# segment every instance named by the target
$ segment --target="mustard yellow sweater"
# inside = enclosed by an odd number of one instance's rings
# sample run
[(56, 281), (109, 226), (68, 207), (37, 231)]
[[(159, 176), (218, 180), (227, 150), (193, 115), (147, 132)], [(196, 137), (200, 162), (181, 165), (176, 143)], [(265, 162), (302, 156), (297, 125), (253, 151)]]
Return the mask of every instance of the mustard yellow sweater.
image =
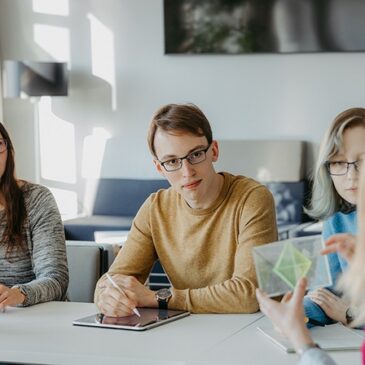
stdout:
[[(251, 313), (259, 310), (255, 295), (257, 283), (251, 250), (253, 246), (275, 241), (277, 236), (274, 201), (270, 192), (262, 185), (249, 178), (223, 173), (224, 183), (219, 196), (209, 209), (191, 209), (183, 198), (171, 188), (152, 194), (144, 203), (134, 220), (128, 239), (109, 270), (110, 274), (134, 275), (141, 283), (145, 282), (155, 261), (158, 258), (171, 282), (173, 295), (169, 303), (169, 308), (186, 310), (196, 313)], [(96, 299), (99, 294), (96, 289)]]

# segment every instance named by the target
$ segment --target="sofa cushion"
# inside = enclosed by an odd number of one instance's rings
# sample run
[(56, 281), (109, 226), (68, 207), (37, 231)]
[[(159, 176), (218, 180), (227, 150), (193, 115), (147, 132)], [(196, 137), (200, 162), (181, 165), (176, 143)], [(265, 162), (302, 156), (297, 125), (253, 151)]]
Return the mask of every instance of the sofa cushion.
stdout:
[(294, 182), (274, 182), (265, 184), (273, 195), (275, 202), (277, 224), (287, 224), (300, 223), (308, 220), (308, 217), (304, 214), (303, 207), (306, 203), (308, 192), (308, 184), (306, 180)]
[(66, 240), (94, 241), (94, 231), (99, 231), (130, 230), (134, 216), (127, 216), (119, 217), (107, 215), (94, 215), (88, 216), (80, 217), (64, 221), (65, 234)]
[(167, 180), (161, 179), (146, 180), (140, 179), (127, 179), (101, 178), (97, 183), (93, 205), (91, 210), (93, 214), (64, 221), (66, 239), (71, 240), (94, 240), (94, 231), (130, 230), (132, 222), (140, 207), (150, 194), (159, 190), (170, 186)]
[(170, 186), (167, 180), (161, 179), (148, 180), (140, 179), (125, 179), (101, 178), (98, 184), (92, 212), (93, 215), (101, 215), (134, 217), (143, 203), (148, 197), (152, 193)]

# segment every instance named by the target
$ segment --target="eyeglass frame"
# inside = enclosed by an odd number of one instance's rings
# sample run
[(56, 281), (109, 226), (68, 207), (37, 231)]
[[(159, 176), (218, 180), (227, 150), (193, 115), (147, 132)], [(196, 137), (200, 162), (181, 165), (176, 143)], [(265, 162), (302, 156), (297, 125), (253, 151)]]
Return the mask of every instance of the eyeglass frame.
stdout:
[[(350, 165), (353, 165), (356, 172), (359, 172), (359, 166), (362, 162), (364, 160), (360, 159), (355, 161), (350, 162), (344, 161), (326, 161), (325, 164), (327, 170), (330, 176), (343, 176), (347, 175), (349, 171)], [(339, 174), (334, 174), (330, 172), (330, 164), (333, 163), (346, 163), (346, 172)]]
[(1, 148), (0, 146), (0, 153), (1, 153), (5, 152), (8, 148), (8, 143), (6, 139), (4, 138), (0, 138), (0, 141), (4, 142), (5, 147), (2, 151)]
[[(167, 172), (173, 172), (177, 171), (181, 169), (183, 165), (183, 160), (187, 160), (189, 164), (194, 165), (196, 165), (205, 161), (206, 159), (206, 154), (210, 147), (211, 147), (212, 143), (208, 143), (210, 144), (204, 149), (194, 150), (196, 151), (191, 152), (183, 157), (178, 157), (172, 158), (163, 162), (158, 159), (157, 160), (165, 170)], [(204, 159), (196, 163), (191, 163), (188, 158), (191, 155), (198, 152), (204, 152)], [(168, 162), (172, 160), (179, 160), (180, 162), (180, 167), (179, 167), (176, 169), (172, 170), (168, 170), (165, 165)]]

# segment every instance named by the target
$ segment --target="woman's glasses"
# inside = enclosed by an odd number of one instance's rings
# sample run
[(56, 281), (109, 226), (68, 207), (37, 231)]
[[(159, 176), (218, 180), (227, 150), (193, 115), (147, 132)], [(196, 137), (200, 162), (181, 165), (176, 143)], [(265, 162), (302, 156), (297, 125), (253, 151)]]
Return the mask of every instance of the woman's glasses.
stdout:
[(353, 165), (356, 171), (359, 172), (361, 163), (362, 163), (362, 160), (358, 160), (356, 161), (351, 162), (343, 161), (327, 161), (326, 164), (327, 169), (330, 175), (339, 176), (346, 175), (348, 172), (351, 165)]

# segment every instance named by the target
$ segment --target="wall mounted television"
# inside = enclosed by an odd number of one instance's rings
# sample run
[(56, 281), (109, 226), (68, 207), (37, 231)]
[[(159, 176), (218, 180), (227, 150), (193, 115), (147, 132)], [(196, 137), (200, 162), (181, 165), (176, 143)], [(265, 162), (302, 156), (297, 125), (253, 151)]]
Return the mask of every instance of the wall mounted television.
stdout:
[(258, 53), (291, 53), (314, 52), (356, 52), (365, 51), (365, 0), (164, 0), (164, 18), (165, 54), (235, 54)]
[(47, 62), (31, 61), (9, 60), (3, 60), (3, 89), (5, 98), (23, 98), (43, 96), (67, 96), (68, 92), (68, 77), (67, 62)]

